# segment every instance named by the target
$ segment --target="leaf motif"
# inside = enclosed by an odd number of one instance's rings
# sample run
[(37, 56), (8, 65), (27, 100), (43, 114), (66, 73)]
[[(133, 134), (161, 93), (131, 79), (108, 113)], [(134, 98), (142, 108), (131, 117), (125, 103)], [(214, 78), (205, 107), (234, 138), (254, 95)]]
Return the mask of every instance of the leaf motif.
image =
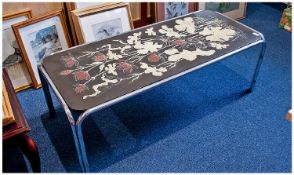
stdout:
[(104, 69), (105, 65), (104, 67), (104, 64), (100, 65), (99, 68), (100, 72)]
[(229, 28), (215, 27), (206, 27), (202, 30), (204, 31), (199, 32), (200, 35), (206, 36), (206, 40), (216, 42), (223, 42), (228, 41), (232, 38), (237, 34), (235, 30)]
[(101, 62), (94, 62), (90, 64), (94, 65), (99, 65), (104, 63)]

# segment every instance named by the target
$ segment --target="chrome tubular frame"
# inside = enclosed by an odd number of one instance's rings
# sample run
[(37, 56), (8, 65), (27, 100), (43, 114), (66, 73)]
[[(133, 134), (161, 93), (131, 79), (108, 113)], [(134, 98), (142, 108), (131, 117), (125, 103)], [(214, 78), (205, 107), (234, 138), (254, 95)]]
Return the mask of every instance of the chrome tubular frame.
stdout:
[[(248, 92), (252, 92), (255, 86), (258, 74), (265, 54), (266, 44), (264, 36), (259, 32), (241, 23), (237, 22), (241, 25), (251, 30), (262, 37), (260, 38), (262, 39), (255, 42), (240, 48), (234, 51), (212, 60), (196, 67), (187, 70), (178, 74), (172, 76), (163, 80), (156, 82), (150, 85), (137, 90), (130, 93), (109, 101), (105, 103), (91, 108), (85, 111), (80, 115), (76, 121), (75, 120), (71, 111), (63, 98), (50, 78), (45, 69), (42, 65), (42, 63), (38, 65), (38, 69), (40, 78), (48, 107), (51, 116), (55, 115), (55, 112), (50, 93), (49, 86), (51, 86), (66, 114), (68, 120), (71, 125), (72, 130), (78, 158), (83, 172), (89, 172), (89, 167), (85, 145), (82, 132), (82, 124), (85, 118), (92, 113), (100, 110), (107, 107), (141, 93), (152, 88), (188, 73), (196, 70), (229, 57), (242, 51), (252, 47), (259, 44), (262, 44), (262, 46), (256, 67), (253, 76), (251, 84)], [(75, 47), (68, 49), (69, 50), (75, 48)]]
[(257, 79), (260, 69), (262, 63), (264, 58), (266, 47), (266, 43), (264, 38), (262, 35), (263, 39), (262, 46), (258, 60), (254, 73), (253, 77), (249, 91), (252, 92), (255, 86)]
[(49, 83), (52, 88), (65, 112), (68, 120), (71, 126), (72, 131), (75, 145), (80, 165), (83, 172), (89, 172), (89, 166), (87, 158), (85, 146), (82, 131), (82, 122), (76, 123), (74, 119), (73, 115), (71, 111), (65, 102), (63, 98), (52, 81), (49, 76), (46, 72), (44, 68), (40, 63), (38, 67), (39, 76), (42, 83), (42, 85), (47, 104), (48, 107), (50, 111), (50, 115), (55, 114), (55, 110), (54, 109), (53, 104), (48, 85)]

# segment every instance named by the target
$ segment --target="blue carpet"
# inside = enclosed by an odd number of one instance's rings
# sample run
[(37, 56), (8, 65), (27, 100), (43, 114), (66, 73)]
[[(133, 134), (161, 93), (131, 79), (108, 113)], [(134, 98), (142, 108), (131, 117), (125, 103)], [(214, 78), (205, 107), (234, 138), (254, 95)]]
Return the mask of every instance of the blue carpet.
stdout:
[[(264, 4), (256, 3), (249, 3), (247, 10), (247, 16), (241, 22), (263, 33), (267, 41), (267, 49), (254, 92), (246, 95), (242, 94), (249, 86), (260, 46), (225, 60), (167, 83), (161, 86), (94, 114), (84, 122), (83, 128), (91, 172), (291, 172), (291, 123), (285, 120), (285, 116), (291, 105), (291, 34), (279, 28), (278, 25), (281, 15), (280, 11)], [(56, 118), (49, 118), (48, 112), (42, 90), (35, 90), (32, 89), (17, 93), (32, 130), (29, 135), (36, 140), (40, 153), (43, 172), (77, 172), (81, 170), (77, 158), (70, 127), (60, 105), (54, 96), (54, 102), (57, 112)]]

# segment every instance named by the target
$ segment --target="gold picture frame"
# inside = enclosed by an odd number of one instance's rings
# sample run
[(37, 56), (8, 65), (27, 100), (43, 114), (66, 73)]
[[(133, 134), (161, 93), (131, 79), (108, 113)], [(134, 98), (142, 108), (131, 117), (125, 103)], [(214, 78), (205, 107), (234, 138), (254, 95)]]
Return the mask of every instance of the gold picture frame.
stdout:
[[(16, 43), (16, 38), (12, 28), (12, 25), (25, 20), (32, 18), (32, 10), (30, 9), (24, 9), (24, 10), (13, 13), (7, 14), (2, 17), (3, 22), (2, 23), (3, 27), (2, 28), (3, 36), (2, 40), (3, 48), (2, 57), (2, 61), (11, 50), (12, 52), (13, 43), (17, 44)], [(31, 87), (32, 85), (32, 81), (27, 67), (24, 61), (25, 60), (20, 60), (20, 62), (10, 65), (6, 67), (7, 72), (12, 82), (15, 92), (19, 92), (20, 91)], [(12, 55), (16, 53), (16, 49), (18, 49), (18, 45), (17, 48), (13, 48), (15, 49), (14, 53), (10, 53)], [(8, 25), (6, 26), (5, 22), (6, 23), (7, 21)], [(21, 59), (23, 56), (20, 54)], [(22, 18), (28, 18), (26, 19), (20, 19)], [(17, 20), (15, 21), (13, 23), (13, 20)], [(10, 48), (7, 47), (12, 47)]]
[(4, 81), (2, 81), (2, 100), (3, 98), (2, 105), (2, 116), (3, 114), (2, 122), (3, 126), (5, 126), (14, 122), (15, 122), (15, 120), (11, 105), (6, 87)]
[(69, 20), (68, 27), (70, 29), (72, 36), (73, 43), (74, 45), (78, 45), (78, 42), (75, 29), (73, 22), (72, 13), (70, 13), (74, 10), (80, 10), (84, 9), (89, 8), (100, 5), (103, 6), (104, 3), (105, 5), (105, 2), (65, 2), (64, 5), (65, 13), (68, 17), (68, 22)]
[[(85, 39), (85, 34), (83, 31), (82, 25), (81, 22), (81, 18), (89, 17), (93, 15), (97, 15), (106, 12), (122, 8), (126, 8), (126, 10), (129, 26), (129, 30), (131, 30), (134, 28), (133, 25), (131, 14), (130, 10), (129, 3), (104, 3), (103, 5), (99, 5), (92, 7), (87, 8), (80, 10), (74, 10), (71, 12), (72, 14), (73, 23), (75, 28), (77, 39), (78, 44), (82, 44), (86, 42), (90, 42), (95, 40), (88, 41), (90, 40)], [(116, 14), (116, 16), (120, 16), (118, 15)], [(97, 22), (99, 22), (98, 19)], [(86, 27), (89, 28), (89, 26)]]
[[(28, 68), (33, 84), (33, 88), (41, 88), (41, 82), (38, 75), (37, 64), (39, 64), (38, 62), (46, 56), (53, 52), (69, 48), (71, 47), (71, 42), (68, 31), (66, 25), (65, 16), (63, 10), (57, 10), (59, 11), (54, 11), (42, 16), (36, 18), (32, 18), (29, 20), (16, 24), (12, 26), (19, 46), (24, 59)], [(33, 35), (34, 39), (30, 41), (25, 40), (28, 39), (32, 39)], [(39, 60), (37, 60), (36, 55), (39, 54)], [(51, 43), (51, 47), (47, 46)], [(41, 36), (42, 34), (47, 36)], [(47, 34), (51, 31), (52, 33)], [(42, 49), (41, 51), (37, 49)]]

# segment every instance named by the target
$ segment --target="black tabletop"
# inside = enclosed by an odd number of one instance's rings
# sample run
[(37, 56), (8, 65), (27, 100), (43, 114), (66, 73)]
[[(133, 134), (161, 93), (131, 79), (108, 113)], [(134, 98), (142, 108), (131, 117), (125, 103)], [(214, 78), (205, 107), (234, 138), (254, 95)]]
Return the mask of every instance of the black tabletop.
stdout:
[(125, 33), (103, 40), (83, 45), (77, 47), (53, 54), (45, 58), (42, 63), (47, 73), (70, 108), (76, 110), (85, 110), (97, 106), (114, 99), (177, 74), (215, 59), (253, 43), (260, 41), (263, 38), (255, 31), (233, 20), (211, 11), (200, 11), (184, 16), (151, 25)]

